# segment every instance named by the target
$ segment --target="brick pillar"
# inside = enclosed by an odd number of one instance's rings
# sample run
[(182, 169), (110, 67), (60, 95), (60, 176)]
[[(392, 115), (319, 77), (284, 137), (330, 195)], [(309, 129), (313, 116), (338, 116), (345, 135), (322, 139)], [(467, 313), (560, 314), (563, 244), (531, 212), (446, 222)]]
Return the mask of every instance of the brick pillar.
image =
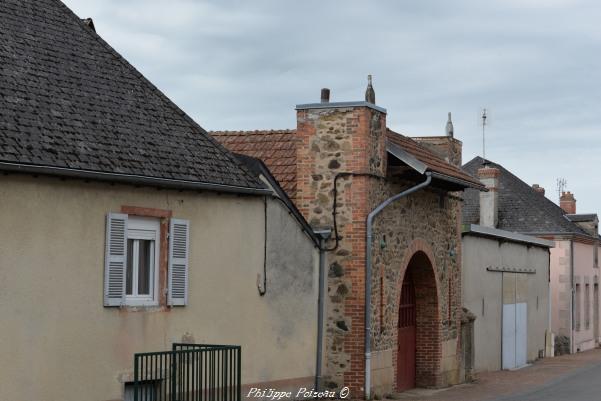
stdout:
[[(313, 227), (333, 228), (334, 180), (338, 173), (368, 173), (383, 176), (386, 170), (385, 130), (386, 124), (385, 110), (365, 102), (346, 103), (320, 103), (297, 106), (297, 135), (301, 142), (297, 155), (297, 206)], [(364, 376), (364, 311), (366, 218), (371, 208), (368, 197), (373, 178), (362, 176), (340, 176), (337, 186), (337, 221), (339, 245), (336, 250), (328, 253), (329, 268), (326, 328), (324, 382), (332, 388), (348, 385), (354, 398), (363, 396)], [(329, 246), (333, 246), (335, 241), (330, 241)]]

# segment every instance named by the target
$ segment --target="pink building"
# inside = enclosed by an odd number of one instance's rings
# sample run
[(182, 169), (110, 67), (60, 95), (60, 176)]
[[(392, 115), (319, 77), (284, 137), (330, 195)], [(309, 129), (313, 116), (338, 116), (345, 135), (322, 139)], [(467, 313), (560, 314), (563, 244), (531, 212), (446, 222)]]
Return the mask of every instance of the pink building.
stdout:
[[(463, 166), (466, 171), (475, 175), (484, 164), (499, 170), (499, 181), (495, 203), (495, 228), (551, 240), (556, 244), (550, 251), (550, 295), (549, 330), (555, 337), (555, 354), (572, 353), (594, 348), (599, 342), (599, 276), (598, 249), (599, 243), (598, 224), (599, 220), (596, 214), (577, 214), (575, 196), (569, 192), (562, 193), (559, 207), (545, 196), (545, 189), (536, 184), (530, 186), (498, 164), (477, 157)], [(478, 193), (466, 191), (464, 207), (464, 223), (479, 224)]]

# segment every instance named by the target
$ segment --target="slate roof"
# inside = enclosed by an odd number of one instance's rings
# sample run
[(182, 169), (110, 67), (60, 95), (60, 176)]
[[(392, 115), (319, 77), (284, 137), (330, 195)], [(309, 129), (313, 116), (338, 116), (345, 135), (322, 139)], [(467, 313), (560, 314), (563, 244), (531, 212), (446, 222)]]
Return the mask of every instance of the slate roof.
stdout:
[(295, 199), (297, 187), (296, 172), (296, 150), (299, 143), (300, 143), (295, 130), (274, 130), (260, 131), (256, 130), (254, 131), (211, 131), (210, 133), (227, 148), (233, 152), (260, 159), (267, 165), (271, 173), (275, 177), (279, 184), (286, 192), (290, 198)]
[(211, 137), (63, 4), (57, 0), (2, 0), (0, 13), (0, 168), (31, 166), (47, 168), (47, 171), (83, 171), (88, 173), (152, 178), (168, 180), (256, 190), (264, 187), (244, 165)]
[(454, 178), (468, 182), (477, 187), (483, 187), (480, 181), (458, 167), (447, 162), (428, 149), (411, 138), (387, 129), (387, 139), (400, 146), (404, 150), (412, 155), (427, 166), (429, 170)]
[[(499, 205), (498, 228), (504, 230), (523, 233), (554, 234), (570, 234), (589, 235), (577, 225), (568, 219), (563, 210), (557, 205), (499, 164), (488, 161), (490, 166), (500, 169), (499, 186)], [(463, 218), (463, 224), (479, 224), (479, 191), (468, 189), (464, 191)], [(480, 157), (476, 157), (463, 166), (464, 170), (476, 177), (478, 169), (482, 167), (485, 160)]]

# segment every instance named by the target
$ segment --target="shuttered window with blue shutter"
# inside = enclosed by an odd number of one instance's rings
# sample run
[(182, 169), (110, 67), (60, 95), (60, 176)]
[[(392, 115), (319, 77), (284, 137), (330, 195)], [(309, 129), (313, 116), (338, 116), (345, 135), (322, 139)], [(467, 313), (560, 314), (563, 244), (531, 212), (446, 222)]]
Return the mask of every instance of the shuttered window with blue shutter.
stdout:
[(170, 224), (169, 247), (169, 260), (168, 301), (169, 305), (178, 306), (186, 305), (188, 301), (188, 279), (189, 273), (188, 269), (189, 253), (189, 221), (180, 219), (171, 219)]
[(121, 306), (125, 298), (125, 277), (127, 258), (127, 224), (128, 218), (127, 214), (111, 213), (107, 215), (106, 234), (106, 248), (105, 261), (104, 284), (104, 306)]

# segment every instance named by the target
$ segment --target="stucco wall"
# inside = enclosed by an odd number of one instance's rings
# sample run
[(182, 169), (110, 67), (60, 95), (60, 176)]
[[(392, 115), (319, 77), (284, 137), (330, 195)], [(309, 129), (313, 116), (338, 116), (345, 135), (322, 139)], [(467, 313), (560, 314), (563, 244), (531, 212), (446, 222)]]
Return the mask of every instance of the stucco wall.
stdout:
[[(594, 284), (598, 282), (599, 268), (594, 267), (594, 245), (566, 240), (556, 240), (556, 247), (552, 249), (551, 256), (552, 319), (552, 329), (554, 333), (573, 339), (572, 352), (583, 351), (595, 347), (594, 294)], [(580, 311), (580, 327), (576, 326), (576, 319), (574, 319), (574, 329), (572, 334), (571, 327), (571, 294), (572, 290), (571, 273), (572, 253), (573, 251), (573, 285), (575, 290), (577, 283), (581, 286), (581, 296), (577, 297), (574, 293), (574, 304), (579, 303), (579, 308), (574, 308), (575, 312)], [(585, 299), (585, 292), (586, 284), (589, 284), (590, 292), (590, 303), (586, 306)], [(585, 307), (590, 308), (589, 323), (587, 328), (585, 317)], [(600, 323), (596, 322), (597, 329)]]
[[(549, 255), (547, 249), (535, 246), (529, 247), (523, 244), (501, 241), (495, 239), (470, 235), (463, 235), (462, 277), (463, 291), (463, 305), (471, 311), (476, 317), (474, 329), (475, 363), (475, 371), (489, 371), (502, 369), (502, 303), (527, 302), (528, 335), (527, 361), (538, 359), (539, 351), (545, 349), (545, 332), (548, 327), (549, 305), (548, 301), (549, 295)], [(490, 266), (504, 268), (527, 268), (536, 270), (536, 274), (525, 274), (490, 272), (485, 269)], [(517, 295), (503, 294), (503, 281), (512, 283), (512, 293)]]
[(570, 323), (571, 321), (571, 277), (571, 254), (570, 241), (555, 241), (555, 247), (551, 249), (551, 271), (552, 311), (552, 330), (555, 334), (570, 337), (571, 333)]
[[(593, 245), (574, 242), (574, 286), (580, 283), (581, 295), (577, 301), (580, 303), (580, 326), (575, 329), (574, 336), (574, 351), (582, 351), (594, 348), (595, 344), (593, 318), (593, 288), (599, 269), (594, 267)], [(586, 303), (585, 294), (585, 288), (588, 283), (590, 294), (589, 304)], [(589, 323), (586, 322), (586, 308), (589, 308)]]
[[(242, 346), (243, 383), (303, 378), (310, 383), (315, 367), (317, 296), (317, 255), (312, 244), (279, 202), (270, 201), (268, 207), (268, 280), (266, 296), (260, 297), (257, 290), (257, 277), (263, 270), (264, 221), (263, 198), (173, 191), (12, 175), (0, 177), (0, 222), (0, 316), (2, 323), (0, 342), (0, 399), (16, 401), (57, 400), (95, 400), (121, 399), (124, 379), (132, 370), (133, 353), (170, 349), (171, 343), (184, 337), (197, 343), (237, 344)], [(140, 311), (103, 307), (103, 281), (106, 213), (119, 211), (122, 205), (170, 209), (174, 218), (190, 219), (190, 252), (189, 305), (184, 307), (144, 309)]]

